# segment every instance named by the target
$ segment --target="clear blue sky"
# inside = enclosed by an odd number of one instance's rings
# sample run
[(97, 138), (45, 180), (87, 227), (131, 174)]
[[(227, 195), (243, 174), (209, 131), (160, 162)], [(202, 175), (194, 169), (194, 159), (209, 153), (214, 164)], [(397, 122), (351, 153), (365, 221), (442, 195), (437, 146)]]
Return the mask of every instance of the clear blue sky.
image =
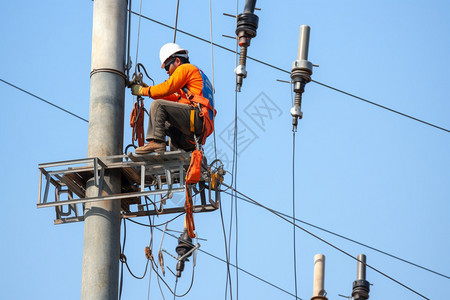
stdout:
[[(303, 99), (303, 117), (296, 135), (295, 175), (296, 216), (300, 219), (450, 276), (450, 188), (450, 134), (336, 92), (314, 83), (308, 83)], [(297, 53), (299, 25), (311, 25), (309, 60), (321, 66), (314, 69), (313, 79), (445, 128), (450, 129), (448, 91), (450, 62), (449, 17), (450, 6), (447, 1), (258, 1), (260, 25), (249, 49), (249, 55), (289, 71)], [(74, 159), (86, 157), (88, 124), (5, 84), (0, 81), (1, 115), (2, 196), (0, 289), (3, 299), (76, 299), (80, 298), (83, 223), (54, 226), (54, 209), (37, 209), (39, 163)], [(92, 19), (93, 1), (1, 1), (0, 3), (0, 78), (31, 92), (84, 118), (89, 119), (89, 104)], [(249, 60), (242, 91), (238, 96), (238, 125), (242, 134), (238, 148), (237, 189), (265, 205), (292, 215), (292, 167), (291, 94), (289, 85), (275, 79), (289, 80), (289, 75)], [(292, 226), (259, 208), (238, 199), (238, 263), (240, 267), (294, 294)], [(337, 294), (349, 295), (356, 276), (356, 262), (302, 231), (296, 230), (298, 295), (307, 300), (312, 296), (313, 256), (320, 252), (326, 256), (325, 288), (329, 299), (341, 299)], [(302, 224), (307, 229), (355, 256), (364, 252), (369, 264), (431, 299), (445, 299), (449, 280)], [(232, 154), (227, 130), (234, 120), (235, 55), (215, 47), (214, 52), (214, 76), (217, 108), (216, 131), (218, 153), (230, 171)], [(224, 299), (226, 264), (199, 252), (193, 289), (185, 299)], [(157, 83), (168, 77), (160, 67), (158, 52), (161, 45), (173, 40), (173, 31), (144, 19), (141, 23), (138, 61), (144, 64)], [(209, 40), (209, 1), (181, 2), (178, 28)], [(220, 213), (196, 215), (196, 225), (203, 250), (225, 259), (223, 236)], [(234, 300), (238, 289), (240, 299), (294, 299), (287, 294), (241, 272), (237, 288), (235, 272), (232, 268)], [(234, 49), (234, 41), (221, 35), (234, 35), (235, 21), (221, 13), (236, 13), (236, 3), (232, 1), (213, 1), (213, 40), (217, 43)], [(144, 249), (149, 239), (149, 230), (128, 222), (126, 255), (133, 271), (141, 276), (145, 265)], [(371, 283), (371, 299), (423, 299), (370, 269), (366, 277)], [(178, 32), (177, 43), (190, 50), (191, 62), (199, 66), (212, 78), (210, 45)], [(143, 1), (142, 14), (170, 25), (174, 25), (176, 1)], [(149, 277), (138, 281), (125, 272), (122, 299), (147, 299)], [(252, 118), (251, 113), (263, 100), (272, 105), (273, 114), (263, 120)], [(126, 91), (124, 145), (130, 144), (130, 129), (127, 122), (132, 104), (131, 93)], [(131, 56), (135, 63), (138, 17), (132, 16)], [(177, 287), (183, 293), (190, 284), (191, 261)], [(225, 225), (228, 231), (230, 219), (230, 196), (223, 195)], [(150, 299), (162, 299), (156, 279), (152, 273)], [(166, 236), (163, 248), (173, 253), (177, 241)], [(168, 227), (178, 231), (182, 226), (181, 218)], [(234, 229), (231, 261), (236, 262)], [(156, 230), (154, 238), (157, 249), (162, 234)], [(166, 264), (174, 268), (176, 262), (166, 255)], [(139, 11), (139, 1), (133, 1), (133, 11)], [(173, 287), (174, 279), (169, 272), (166, 277)], [(172, 299), (170, 293), (164, 288), (165, 298)], [(244, 0), (239, 2), (239, 12), (243, 9)], [(156, 222), (164, 222), (169, 217), (161, 217)]]

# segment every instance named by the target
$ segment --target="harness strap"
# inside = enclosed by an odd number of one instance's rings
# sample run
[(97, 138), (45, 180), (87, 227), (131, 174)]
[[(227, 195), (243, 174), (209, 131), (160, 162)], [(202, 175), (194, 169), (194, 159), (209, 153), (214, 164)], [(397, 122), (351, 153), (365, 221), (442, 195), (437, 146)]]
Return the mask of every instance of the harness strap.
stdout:
[[(209, 100), (200, 95), (196, 95), (189, 91), (185, 85), (182, 89), (186, 95), (187, 99), (189, 100), (192, 107), (198, 107), (200, 111), (199, 117), (203, 117), (203, 124), (202, 133), (200, 139), (200, 144), (204, 145), (207, 137), (212, 133), (214, 129), (214, 125), (213, 120), (214, 116), (216, 115), (216, 111), (211, 105)], [(191, 113), (191, 122), (190, 124), (191, 132), (195, 132), (192, 129), (192, 110)], [(210, 111), (213, 115), (213, 118), (210, 118)]]
[(190, 130), (193, 134), (195, 131), (194, 121), (195, 117), (195, 109), (192, 109), (190, 112)]

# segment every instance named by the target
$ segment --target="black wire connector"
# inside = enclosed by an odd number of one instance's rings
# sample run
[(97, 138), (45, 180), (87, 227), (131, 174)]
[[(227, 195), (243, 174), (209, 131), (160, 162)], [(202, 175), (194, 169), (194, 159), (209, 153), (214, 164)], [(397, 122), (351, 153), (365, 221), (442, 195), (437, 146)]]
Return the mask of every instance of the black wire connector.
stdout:
[(246, 78), (247, 74), (246, 67), (247, 49), (250, 45), (251, 38), (256, 37), (256, 31), (258, 27), (258, 23), (259, 19), (254, 13), (256, 2), (256, 0), (246, 0), (244, 11), (243, 13), (237, 16), (237, 27), (235, 32), (238, 39), (238, 43), (240, 47), (240, 54), (239, 65), (235, 68), (236, 80), (236, 89), (239, 93), (243, 82), (243, 78)]

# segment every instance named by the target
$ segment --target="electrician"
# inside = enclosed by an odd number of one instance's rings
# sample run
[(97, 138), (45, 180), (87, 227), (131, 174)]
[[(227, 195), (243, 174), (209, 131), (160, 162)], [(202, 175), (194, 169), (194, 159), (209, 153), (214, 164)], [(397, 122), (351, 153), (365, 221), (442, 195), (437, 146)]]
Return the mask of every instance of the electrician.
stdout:
[(146, 137), (148, 143), (136, 149), (135, 154), (144, 154), (165, 151), (166, 147), (166, 136), (171, 137), (171, 143), (177, 148), (192, 152), (196, 147), (196, 138), (199, 143), (204, 144), (206, 139), (214, 130), (214, 117), (216, 112), (214, 108), (213, 97), (213, 87), (206, 75), (197, 67), (189, 63), (188, 51), (173, 43), (166, 43), (160, 50), (161, 68), (165, 69), (169, 77), (164, 83), (148, 87), (144, 84), (136, 84), (131, 86), (132, 94), (139, 96), (147, 96), (154, 99), (150, 107), (148, 127)]

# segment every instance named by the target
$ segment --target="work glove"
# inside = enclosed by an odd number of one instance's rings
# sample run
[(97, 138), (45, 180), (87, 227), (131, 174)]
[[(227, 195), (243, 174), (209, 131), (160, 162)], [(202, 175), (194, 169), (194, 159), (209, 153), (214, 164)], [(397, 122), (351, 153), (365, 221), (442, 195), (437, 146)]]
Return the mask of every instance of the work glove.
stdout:
[(139, 96), (143, 96), (143, 85), (137, 84), (135, 84), (131, 86), (131, 89), (132, 95)]

